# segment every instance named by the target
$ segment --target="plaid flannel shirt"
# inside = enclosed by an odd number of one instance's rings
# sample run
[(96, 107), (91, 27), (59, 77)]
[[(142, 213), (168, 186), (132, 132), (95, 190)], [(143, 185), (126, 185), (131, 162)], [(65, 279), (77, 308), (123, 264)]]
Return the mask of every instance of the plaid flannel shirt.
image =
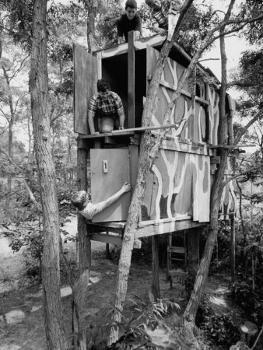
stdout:
[(95, 113), (97, 112), (99, 117), (102, 116), (116, 116), (122, 113), (124, 113), (123, 109), (123, 105), (120, 97), (115, 92), (111, 91), (107, 91), (105, 92), (99, 92), (98, 95), (94, 95), (89, 101), (88, 110), (93, 112)]

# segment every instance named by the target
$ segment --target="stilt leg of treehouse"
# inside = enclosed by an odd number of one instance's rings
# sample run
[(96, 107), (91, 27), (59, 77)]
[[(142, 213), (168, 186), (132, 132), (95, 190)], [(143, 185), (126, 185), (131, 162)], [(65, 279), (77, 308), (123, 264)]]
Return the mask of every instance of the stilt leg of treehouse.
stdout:
[[(88, 233), (85, 219), (82, 215), (78, 215), (78, 227), (79, 261), (79, 266), (80, 274), (83, 274), (85, 270), (89, 270), (91, 265), (91, 244)], [(78, 190), (87, 190), (87, 160), (88, 150), (85, 146), (82, 140), (79, 140), (78, 143), (77, 158), (77, 162)]]
[[(85, 293), (86, 288), (88, 288), (89, 276), (90, 272), (91, 260), (91, 243), (88, 234), (86, 222), (83, 216), (78, 215), (78, 238), (77, 236), (78, 249), (77, 250), (79, 255), (78, 259), (79, 263), (79, 274), (81, 279), (83, 283), (83, 292)], [(80, 139), (78, 142), (77, 157), (77, 174), (78, 190), (87, 190), (87, 159), (88, 151), (83, 143)], [(81, 350), (86, 350), (86, 331), (81, 329), (81, 319), (74, 314), (73, 317), (77, 320), (74, 323), (74, 334), (78, 334), (78, 341)]]
[(230, 218), (231, 232), (231, 274), (232, 284), (235, 280), (235, 219), (234, 214), (230, 214)]
[(199, 246), (200, 234), (203, 229), (204, 228), (197, 228), (195, 229), (189, 230), (188, 235), (187, 233), (188, 251), (188, 263), (189, 269), (194, 270), (192, 271), (197, 271), (199, 263)]
[(160, 299), (160, 292), (159, 273), (159, 239), (158, 235), (154, 235), (156, 236), (152, 236), (152, 292), (155, 300)]
[(172, 268), (172, 265), (170, 252), (170, 248), (172, 245), (172, 233), (169, 233), (167, 236), (167, 265), (166, 276), (168, 281), (170, 278), (170, 272)]

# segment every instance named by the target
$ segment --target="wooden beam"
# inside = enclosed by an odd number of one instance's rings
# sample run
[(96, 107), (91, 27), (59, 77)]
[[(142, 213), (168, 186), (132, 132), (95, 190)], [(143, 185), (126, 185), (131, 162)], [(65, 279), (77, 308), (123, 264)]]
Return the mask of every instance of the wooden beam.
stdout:
[(237, 149), (241, 147), (243, 148), (250, 147), (254, 147), (256, 146), (251, 144), (249, 145), (246, 144), (242, 145), (238, 145), (240, 144), (235, 145), (219, 144), (216, 145), (208, 144), (208, 147), (212, 149), (222, 148), (227, 149)]
[(135, 37), (135, 33), (136, 32), (132, 31), (128, 33), (128, 127), (130, 128), (134, 128), (135, 126), (135, 49), (134, 45)]
[[(160, 85), (175, 92), (177, 91), (177, 86), (169, 83), (169, 82), (166, 81), (162, 79), (161, 81), (160, 79)], [(181, 93), (182, 95), (186, 97), (191, 98), (191, 94), (185, 90), (183, 89), (182, 88)], [(151, 81), (152, 77), (152, 75), (148, 75), (147, 78), (148, 81)]]
[(104, 232), (106, 231), (118, 233), (121, 235), (122, 235), (125, 225), (125, 223), (123, 222), (117, 222), (101, 223), (97, 223), (87, 222), (87, 225), (90, 231), (94, 232)]
[(121, 246), (122, 244), (122, 239), (121, 237), (117, 235), (103, 234), (97, 233), (95, 233), (91, 235), (91, 240), (98, 241), (100, 242), (112, 244), (117, 246)]
[(210, 105), (209, 101), (200, 97), (196, 96), (195, 97), (195, 101), (201, 103), (199, 104), (203, 104), (207, 106)]
[(160, 225), (166, 223), (170, 223), (176, 221), (186, 220), (190, 220), (193, 218), (187, 214), (177, 214), (175, 218), (166, 218), (157, 220), (155, 219), (151, 220), (147, 220), (139, 222), (138, 226), (141, 228), (141, 227), (145, 227), (151, 225)]
[[(117, 246), (121, 246), (122, 244), (122, 237), (117, 235), (113, 235), (108, 233), (93, 233), (90, 237), (91, 240), (102, 242), (108, 244), (116, 245)], [(141, 249), (142, 243), (139, 239), (136, 239), (134, 242), (134, 249)]]
[(190, 220), (183, 220), (181, 221), (172, 221), (153, 225), (149, 225), (144, 227), (138, 228), (135, 235), (135, 238), (139, 239), (143, 237), (149, 237), (151, 236), (163, 234), (175, 232), (193, 228), (198, 227), (204, 226), (206, 224), (202, 223), (194, 222)]

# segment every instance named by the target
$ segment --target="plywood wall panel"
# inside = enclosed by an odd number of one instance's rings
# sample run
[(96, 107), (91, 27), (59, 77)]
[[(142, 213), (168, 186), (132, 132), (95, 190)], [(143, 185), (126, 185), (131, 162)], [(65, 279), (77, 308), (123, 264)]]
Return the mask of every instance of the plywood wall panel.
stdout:
[(98, 65), (97, 58), (88, 53), (86, 48), (82, 46), (76, 44), (74, 47), (74, 132), (81, 134), (87, 134), (89, 130), (88, 128), (87, 115), (87, 110), (89, 98), (96, 92), (97, 73), (97, 69)]

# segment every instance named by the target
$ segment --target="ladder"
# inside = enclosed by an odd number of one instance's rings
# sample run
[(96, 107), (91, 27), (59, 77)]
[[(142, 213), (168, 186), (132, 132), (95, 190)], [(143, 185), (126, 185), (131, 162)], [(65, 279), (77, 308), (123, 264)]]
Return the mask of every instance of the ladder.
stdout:
[(176, 262), (183, 262), (183, 268), (186, 269), (187, 263), (187, 252), (186, 235), (184, 230), (181, 235), (182, 241), (182, 245), (178, 246), (179, 245), (173, 245), (173, 240), (172, 233), (170, 233), (168, 237), (167, 252), (167, 277), (169, 277), (171, 272), (173, 268), (173, 263)]

